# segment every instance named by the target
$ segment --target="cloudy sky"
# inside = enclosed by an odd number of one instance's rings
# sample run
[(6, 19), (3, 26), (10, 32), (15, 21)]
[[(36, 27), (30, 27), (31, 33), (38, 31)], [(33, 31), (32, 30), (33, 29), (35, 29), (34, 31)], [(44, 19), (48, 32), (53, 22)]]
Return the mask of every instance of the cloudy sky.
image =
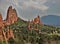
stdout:
[(27, 20), (32, 19), (38, 15), (42, 16), (40, 17), (47, 15), (56, 15), (60, 16), (60, 0), (0, 0), (0, 11), (4, 19), (6, 18), (6, 15), (8, 7), (11, 5), (17, 10), (18, 16), (22, 18), (23, 19)]

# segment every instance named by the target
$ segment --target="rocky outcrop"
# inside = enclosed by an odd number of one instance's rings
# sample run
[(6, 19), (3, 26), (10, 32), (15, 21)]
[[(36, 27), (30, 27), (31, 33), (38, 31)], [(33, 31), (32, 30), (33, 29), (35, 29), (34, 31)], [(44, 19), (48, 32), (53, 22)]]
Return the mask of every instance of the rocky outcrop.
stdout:
[[(3, 30), (5, 26), (10, 25), (14, 23), (18, 20), (17, 12), (16, 12), (15, 8), (12, 8), (12, 6), (10, 6), (7, 11), (7, 15), (6, 20), (3, 20), (1, 13), (0, 16), (0, 37), (1, 39), (5, 38), (7, 44), (7, 40), (9, 40), (11, 38), (15, 39), (14, 38), (13, 30), (12, 29), (8, 29), (7, 32), (3, 32), (5, 31)], [(41, 21), (39, 16), (38, 16), (31, 21), (29, 21), (28, 28), (29, 29), (33, 29), (38, 30), (38, 24), (41, 25), (43, 24)], [(36, 26), (33, 26), (34, 25)]]
[[(40, 19), (39, 15), (31, 21), (29, 21), (28, 28), (29, 29), (33, 29), (38, 30), (38, 23), (41, 27), (42, 24), (43, 26), (43, 24)], [(34, 24), (35, 24), (35, 26), (31, 26)]]
[(2, 15), (0, 12), (0, 39), (1, 41), (3, 37), (2, 34), (4, 26)]
[(39, 24), (40, 22), (40, 17), (38, 15), (36, 18), (35, 17), (33, 22), (36, 24)]
[(8, 9), (7, 13), (7, 17), (5, 21), (5, 25), (9, 25), (12, 24), (17, 21), (18, 18), (17, 13), (14, 7), (14, 10), (11, 5)]
[(6, 33), (7, 40), (10, 40), (8, 39), (12, 38), (14, 39), (14, 35), (12, 29), (8, 29)]
[(40, 18), (39, 14), (35, 19), (34, 17), (33, 23), (36, 24), (43, 24), (40, 19)]
[(7, 42), (7, 39), (12, 38), (14, 38), (14, 35), (12, 30), (10, 29), (7, 30), (7, 32), (3, 32), (5, 31), (3, 30), (6, 25), (10, 25), (17, 21), (18, 19), (17, 13), (14, 7), (14, 10), (11, 5), (8, 9), (7, 13), (7, 17), (6, 20), (3, 20), (1, 12), (0, 15), (0, 39), (1, 41), (4, 37)]
[(1, 12), (0, 14), (0, 29), (4, 27), (4, 23)]

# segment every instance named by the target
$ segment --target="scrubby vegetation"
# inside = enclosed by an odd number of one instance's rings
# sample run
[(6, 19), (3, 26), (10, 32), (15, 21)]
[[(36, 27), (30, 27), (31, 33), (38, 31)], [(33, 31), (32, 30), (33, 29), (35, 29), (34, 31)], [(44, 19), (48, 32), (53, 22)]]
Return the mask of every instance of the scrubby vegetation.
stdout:
[[(13, 24), (9, 26), (6, 26), (4, 30), (6, 31), (8, 28), (9, 27), (13, 30), (15, 38), (14, 39), (10, 38), (8, 41), (9, 44), (45, 44), (46, 41), (50, 44), (50, 41), (57, 41), (57, 44), (60, 39), (60, 28), (55, 27), (51, 26), (43, 25), (44, 26), (40, 26), (38, 23), (38, 31), (34, 30), (35, 29), (31, 30), (28, 30), (27, 25), (28, 27), (28, 22), (24, 21), (20, 19), (18, 19), (18, 21)], [(33, 27), (35, 25), (34, 23)]]

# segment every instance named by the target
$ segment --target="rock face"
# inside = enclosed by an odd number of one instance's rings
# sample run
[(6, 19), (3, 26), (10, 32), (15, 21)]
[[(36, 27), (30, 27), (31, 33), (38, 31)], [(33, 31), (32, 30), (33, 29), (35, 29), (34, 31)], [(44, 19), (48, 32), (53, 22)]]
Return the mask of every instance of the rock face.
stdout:
[(4, 23), (1, 12), (0, 15), (0, 28), (3, 28), (4, 27)]
[(36, 18), (35, 17), (33, 22), (36, 24), (39, 24), (40, 22), (40, 17), (38, 15)]
[(2, 34), (4, 26), (2, 16), (0, 12), (0, 39), (1, 41), (3, 37)]
[(4, 24), (8, 25), (12, 24), (16, 21), (17, 21), (18, 18), (17, 13), (14, 7), (14, 10), (11, 5), (8, 9), (7, 13), (7, 17), (5, 22), (7, 22)]
[[(41, 22), (41, 21), (39, 16), (38, 16), (31, 21), (29, 21), (28, 28), (29, 29), (34, 29), (38, 30), (38, 23), (40, 26), (44, 24)], [(31, 25), (35, 24), (37, 26), (34, 27)]]
[(17, 13), (15, 9), (11, 8), (13, 7), (11, 5), (8, 9), (7, 14), (7, 16), (6, 20), (3, 20), (1, 13), (0, 14), (0, 40), (2, 40), (4, 36), (5, 39), (14, 38), (14, 35), (12, 30), (10, 29), (9, 28), (7, 32), (3, 32), (5, 31), (3, 30), (6, 25), (10, 25), (17, 21), (18, 19)]
[(14, 35), (12, 29), (8, 29), (8, 31), (6, 33), (7, 40), (10, 40), (8, 39), (12, 38), (14, 39)]
[(42, 24), (41, 20), (40, 19), (39, 14), (36, 18), (35, 17), (33, 22), (36, 24)]

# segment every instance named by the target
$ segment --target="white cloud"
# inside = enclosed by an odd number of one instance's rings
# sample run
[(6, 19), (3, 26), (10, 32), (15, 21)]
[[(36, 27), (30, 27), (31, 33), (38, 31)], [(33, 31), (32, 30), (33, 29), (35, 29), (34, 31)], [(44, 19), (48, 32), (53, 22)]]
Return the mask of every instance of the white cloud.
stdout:
[[(29, 7), (33, 7), (39, 9), (43, 11), (48, 9), (48, 7), (43, 4), (47, 2), (47, 0), (34, 0), (36, 1), (32, 0), (27, 0), (29, 1), (25, 0), (12, 0), (14, 1), (13, 4), (14, 4), (18, 7), (20, 7), (24, 9), (27, 9)], [(20, 6), (20, 4), (18, 3), (22, 2), (22, 6)]]
[[(28, 19), (28, 16), (31, 16), (30, 18), (33, 18), (32, 16), (34, 16), (34, 17), (37, 16), (38, 14), (40, 14), (40, 16), (44, 16), (48, 14), (57, 14), (57, 15), (60, 15), (60, 10), (59, 9), (60, 9), (60, 0), (2, 0), (0, 1), (0, 10), (2, 12), (2, 14), (4, 14), (5, 16), (4, 17), (6, 16), (5, 14), (6, 14), (6, 11), (10, 5), (14, 6), (14, 8), (16, 8), (17, 11), (17, 10), (19, 15), (20, 15), (20, 17), (23, 15), (24, 17), (23, 18), (25, 17), (26, 19)], [(48, 5), (46, 6), (46, 5)], [(23, 14), (22, 14), (23, 13)], [(59, 14), (58, 13), (59, 13)], [(30, 15), (31, 14), (31, 15)], [(37, 15), (36, 14), (37, 14)]]

